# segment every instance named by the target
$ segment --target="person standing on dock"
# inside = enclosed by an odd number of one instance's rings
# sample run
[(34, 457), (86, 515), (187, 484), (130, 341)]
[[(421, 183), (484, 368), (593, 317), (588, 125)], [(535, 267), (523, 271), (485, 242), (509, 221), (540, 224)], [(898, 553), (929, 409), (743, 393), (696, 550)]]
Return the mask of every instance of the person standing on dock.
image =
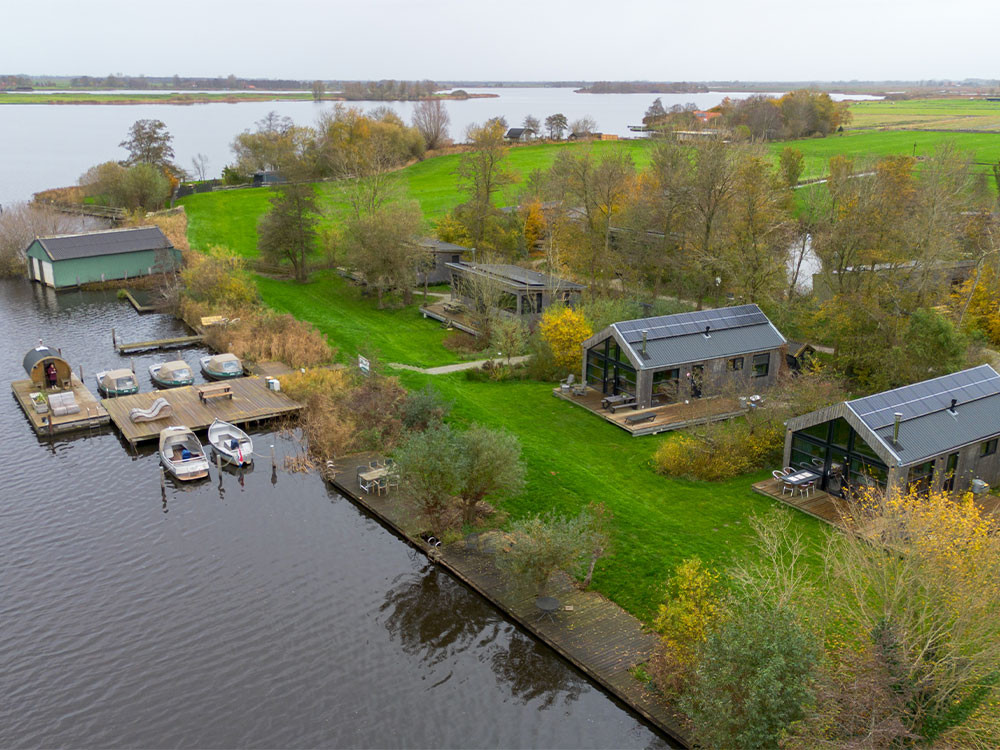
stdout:
[(54, 363), (50, 362), (47, 366), (45, 371), (49, 387), (54, 388), (56, 387), (58, 380), (57, 370)]

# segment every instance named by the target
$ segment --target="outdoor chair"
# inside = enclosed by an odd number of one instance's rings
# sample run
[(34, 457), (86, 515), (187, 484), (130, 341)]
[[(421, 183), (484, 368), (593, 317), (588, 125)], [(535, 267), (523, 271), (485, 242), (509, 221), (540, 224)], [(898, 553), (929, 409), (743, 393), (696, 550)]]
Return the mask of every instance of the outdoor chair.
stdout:
[(812, 466), (821, 470), (824, 466), (824, 460), (817, 458), (813, 458), (811, 461)]
[(369, 468), (371, 469), (375, 469), (380, 468), (379, 460), (375, 459), (369, 462)]
[(375, 481), (375, 487), (379, 496), (384, 493), (388, 493), (389, 485), (388, 477), (383, 476), (376, 480)]
[(794, 468), (790, 466), (786, 466), (783, 470), (784, 474), (786, 474), (786, 475), (795, 473), (795, 472)]
[(784, 495), (787, 489), (790, 495), (794, 495), (795, 490), (794, 486), (789, 484), (784, 481), (786, 476), (781, 470), (772, 470), (772, 476), (778, 481), (782, 483), (782, 494)]
[(808, 496), (810, 492), (814, 490), (815, 483), (811, 481), (801, 485), (797, 488), (800, 496)]

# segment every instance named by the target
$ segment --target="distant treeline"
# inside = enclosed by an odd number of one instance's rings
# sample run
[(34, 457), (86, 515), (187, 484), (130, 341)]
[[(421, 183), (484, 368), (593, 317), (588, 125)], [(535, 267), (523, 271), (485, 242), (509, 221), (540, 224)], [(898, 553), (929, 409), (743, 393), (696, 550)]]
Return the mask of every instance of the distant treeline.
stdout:
[(703, 84), (687, 82), (645, 82), (641, 81), (625, 82), (611, 82), (605, 81), (593, 83), (581, 89), (577, 89), (577, 93), (592, 93), (596, 94), (619, 93), (654, 93), (658, 94), (671, 93), (700, 93), (709, 91), (708, 87)]
[(428, 80), (418, 81), (381, 80), (379, 81), (354, 81), (332, 82), (330, 88), (338, 91), (346, 100), (385, 101), (417, 100), (432, 95), (441, 88), (436, 82)]

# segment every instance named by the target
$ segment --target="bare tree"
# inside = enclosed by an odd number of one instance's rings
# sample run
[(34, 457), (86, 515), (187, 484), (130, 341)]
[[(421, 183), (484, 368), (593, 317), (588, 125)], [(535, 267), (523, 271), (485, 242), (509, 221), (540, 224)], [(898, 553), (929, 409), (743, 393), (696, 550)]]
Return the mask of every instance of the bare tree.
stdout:
[(202, 153), (198, 153), (196, 156), (192, 157), (192, 166), (195, 174), (199, 180), (203, 181), (207, 179), (208, 166), (209, 162), (208, 157)]
[(597, 130), (598, 125), (595, 119), (589, 115), (584, 116), (571, 122), (569, 128), (571, 134), (578, 137), (583, 136), (588, 136), (594, 134)]
[(448, 126), (450, 122), (450, 116), (442, 100), (434, 98), (422, 100), (416, 104), (413, 111), (412, 122), (423, 138), (428, 149), (434, 149), (445, 145), (448, 139)]
[(462, 155), (457, 171), (461, 184), (470, 196), (465, 206), (469, 209), (470, 221), (470, 233), (475, 246), (480, 247), (485, 234), (487, 219), (494, 210), (492, 203), (493, 196), (513, 179), (503, 160), (508, 149), (504, 141), (505, 127), (495, 120), (480, 126), (470, 126), (467, 132), (467, 140), (474, 149)]
[(538, 119), (529, 114), (523, 120), (522, 125), (529, 140), (537, 138), (541, 132), (541, 125)]
[(24, 274), (25, 260), (24, 252), (27, 247), (36, 237), (53, 234), (63, 234), (82, 230), (88, 227), (89, 222), (83, 217), (67, 215), (41, 205), (20, 203), (4, 207), (0, 215), (0, 276)]

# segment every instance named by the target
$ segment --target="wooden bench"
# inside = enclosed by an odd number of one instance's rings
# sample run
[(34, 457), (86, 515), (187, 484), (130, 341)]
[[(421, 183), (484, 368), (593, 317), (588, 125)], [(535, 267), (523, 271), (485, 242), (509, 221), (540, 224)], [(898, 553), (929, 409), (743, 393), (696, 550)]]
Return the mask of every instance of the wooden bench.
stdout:
[(639, 404), (633, 399), (620, 403), (613, 403), (608, 406), (613, 415), (619, 410), (626, 409), (637, 409)]
[(196, 390), (199, 398), (202, 403), (207, 403), (209, 400), (219, 398), (227, 398), (232, 399), (233, 395), (232, 386), (228, 383), (216, 383), (214, 384), (197, 386)]
[(652, 421), (656, 418), (656, 413), (651, 411), (633, 414), (626, 417), (624, 421), (626, 425), (631, 426), (646, 422)]

